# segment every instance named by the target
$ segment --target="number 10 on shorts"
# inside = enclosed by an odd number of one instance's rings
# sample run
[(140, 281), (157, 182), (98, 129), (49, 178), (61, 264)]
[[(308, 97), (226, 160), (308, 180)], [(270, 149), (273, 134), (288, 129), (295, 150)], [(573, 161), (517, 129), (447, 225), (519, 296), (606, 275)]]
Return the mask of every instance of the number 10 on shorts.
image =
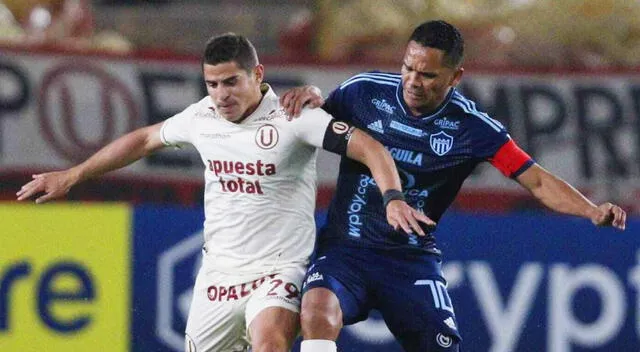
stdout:
[(436, 309), (443, 309), (454, 313), (452, 304), (446, 288), (445, 284), (440, 281), (434, 280), (415, 280), (417, 281), (413, 284), (417, 286), (424, 285), (429, 287), (431, 294), (433, 298), (434, 305)]

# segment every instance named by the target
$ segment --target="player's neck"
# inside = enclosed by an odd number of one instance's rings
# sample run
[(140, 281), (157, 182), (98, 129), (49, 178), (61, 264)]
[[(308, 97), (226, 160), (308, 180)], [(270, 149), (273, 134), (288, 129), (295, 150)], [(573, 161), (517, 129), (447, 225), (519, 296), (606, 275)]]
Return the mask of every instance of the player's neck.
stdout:
[(412, 108), (408, 108), (411, 113), (412, 117), (417, 117), (415, 118), (421, 117), (426, 115), (427, 116), (434, 114), (440, 107), (442, 103), (441, 101), (437, 106), (432, 107)]
[(238, 124), (241, 123), (248, 117), (255, 112), (260, 105), (265, 94), (266, 93), (260, 92), (260, 94), (256, 96), (256, 98), (253, 103), (249, 106), (243, 115), (239, 120), (238, 120), (234, 122)]

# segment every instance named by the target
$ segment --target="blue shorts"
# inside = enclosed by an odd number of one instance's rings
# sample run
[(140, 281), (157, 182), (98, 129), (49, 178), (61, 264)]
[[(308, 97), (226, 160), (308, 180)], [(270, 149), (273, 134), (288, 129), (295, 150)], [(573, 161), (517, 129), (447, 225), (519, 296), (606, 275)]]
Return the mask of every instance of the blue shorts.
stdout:
[(458, 345), (461, 338), (457, 328), (457, 322), (441, 269), (441, 257), (424, 253), (401, 253), (343, 246), (334, 248), (319, 248), (315, 259), (306, 274), (302, 293), (316, 287), (324, 287), (335, 293), (339, 300), (343, 315), (343, 324), (350, 325), (366, 319), (371, 309), (377, 309), (382, 315), (388, 327), (406, 351), (458, 351)]

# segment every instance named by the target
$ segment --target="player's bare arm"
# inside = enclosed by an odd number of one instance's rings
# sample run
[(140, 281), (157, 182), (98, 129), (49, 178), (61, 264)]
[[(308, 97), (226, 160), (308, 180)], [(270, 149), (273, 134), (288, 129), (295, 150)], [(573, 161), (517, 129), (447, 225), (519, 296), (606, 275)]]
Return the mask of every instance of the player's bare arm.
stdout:
[(160, 130), (162, 123), (138, 129), (117, 139), (101, 149), (88, 159), (80, 164), (65, 170), (32, 175), (32, 180), (23, 186), (17, 193), (17, 200), (23, 201), (39, 194), (44, 193), (35, 199), (35, 203), (42, 203), (65, 196), (72, 186), (92, 177), (96, 177), (113, 170), (121, 168), (148, 155), (164, 146), (160, 138)]
[(316, 108), (320, 107), (325, 103), (321, 91), (318, 87), (310, 85), (297, 87), (287, 90), (280, 98), (280, 103), (284, 108), (289, 118), (299, 117), (303, 107)]
[[(384, 194), (388, 191), (398, 190), (402, 190), (400, 179), (393, 158), (385, 148), (378, 142), (361, 130), (355, 129), (353, 134), (350, 139), (347, 150), (347, 156), (364, 164), (369, 168), (381, 192)], [(422, 213), (409, 206), (403, 199), (396, 199), (388, 202), (386, 209), (387, 219), (390, 225), (397, 229), (402, 228), (405, 232), (410, 233), (417, 232), (420, 236), (424, 236), (425, 234), (418, 222), (431, 226), (435, 226), (435, 222)]]
[(561, 213), (578, 216), (590, 219), (594, 225), (601, 226), (610, 226), (624, 231), (626, 224), (626, 213), (623, 209), (616, 205), (608, 202), (600, 205), (596, 205), (589, 200), (576, 189), (563, 180), (552, 174), (537, 164), (536, 163), (516, 178), (519, 183), (531, 192), (533, 196), (550, 209)]

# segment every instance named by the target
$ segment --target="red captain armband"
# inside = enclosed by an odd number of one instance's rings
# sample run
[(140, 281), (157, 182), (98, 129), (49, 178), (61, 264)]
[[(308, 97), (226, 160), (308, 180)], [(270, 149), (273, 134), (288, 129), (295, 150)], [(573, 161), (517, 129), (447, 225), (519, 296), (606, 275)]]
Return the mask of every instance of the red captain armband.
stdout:
[(503, 174), (508, 177), (514, 177), (518, 176), (534, 163), (533, 159), (528, 154), (518, 147), (516, 143), (510, 138), (495, 154), (492, 158), (489, 158), (489, 162)]

